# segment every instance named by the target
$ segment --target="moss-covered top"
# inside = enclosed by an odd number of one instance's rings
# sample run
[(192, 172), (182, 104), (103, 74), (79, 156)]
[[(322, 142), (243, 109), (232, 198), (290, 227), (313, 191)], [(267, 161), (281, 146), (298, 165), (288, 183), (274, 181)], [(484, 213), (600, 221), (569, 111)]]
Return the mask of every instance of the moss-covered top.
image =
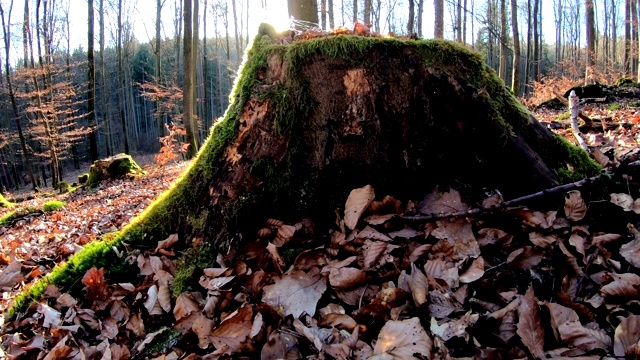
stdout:
[(7, 200), (6, 199), (1, 193), (0, 195), (0, 208), (8, 208), (12, 206), (12, 203)]

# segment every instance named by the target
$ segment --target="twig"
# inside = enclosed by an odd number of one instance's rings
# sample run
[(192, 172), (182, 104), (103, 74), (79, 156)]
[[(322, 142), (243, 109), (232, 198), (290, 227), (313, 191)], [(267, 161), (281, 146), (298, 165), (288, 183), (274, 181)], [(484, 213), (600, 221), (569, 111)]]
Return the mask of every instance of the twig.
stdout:
[[(589, 126), (593, 126), (593, 120), (587, 116), (581, 111), (578, 112), (578, 117), (585, 121), (585, 123), (589, 125)], [(556, 91), (554, 91), (554, 94), (557, 99), (566, 106), (569, 107), (569, 101)]]
[(463, 211), (459, 211), (447, 213), (431, 214), (412, 216), (406, 216), (402, 218), (410, 221), (425, 222), (431, 222), (441, 220), (464, 217), (476, 215), (482, 213), (491, 212), (504, 209), (519, 203), (537, 198), (555, 194), (578, 188), (590, 183), (594, 182), (601, 178), (602, 174), (587, 178), (575, 182), (561, 185), (517, 198), (494, 205), (486, 207), (482, 206)]
[(581, 148), (589, 153), (589, 149), (579, 129), (578, 123), (579, 105), (579, 100), (574, 90), (572, 90), (570, 94), (569, 103), (570, 110), (571, 114), (571, 126), (573, 134)]

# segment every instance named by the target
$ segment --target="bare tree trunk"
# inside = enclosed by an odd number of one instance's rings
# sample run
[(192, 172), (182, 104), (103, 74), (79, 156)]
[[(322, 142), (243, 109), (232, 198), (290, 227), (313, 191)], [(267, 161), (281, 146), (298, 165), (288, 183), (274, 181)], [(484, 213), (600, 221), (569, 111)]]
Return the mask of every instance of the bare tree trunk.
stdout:
[(407, 27), (407, 31), (408, 35), (412, 35), (414, 33), (415, 29), (414, 25), (415, 13), (415, 7), (414, 0), (409, 0), (409, 10)]
[(500, 0), (500, 48), (499, 71), (499, 77), (507, 84), (507, 57), (508, 53), (507, 42), (507, 17), (506, 0)]
[(122, 22), (123, 0), (118, 0), (117, 39), (117, 49), (118, 83), (118, 89), (119, 109), (122, 129), (123, 131), (125, 153), (130, 154), (127, 125), (125, 113), (125, 104), (126, 100), (125, 93), (125, 78), (124, 73), (122, 52), (123, 40), (123, 26)]
[(467, 23), (467, 0), (463, 0), (463, 6), (462, 13), (463, 11), (462, 22), (462, 40), (461, 38), (462, 43), (466, 43)]
[(444, 9), (444, 0), (434, 0), (434, 37), (439, 39), (443, 39)]
[(512, 76), (511, 89), (514, 94), (517, 98), (520, 94), (520, 47), (519, 32), (517, 18), (517, 0), (511, 0), (511, 21), (513, 41), (513, 63)]
[(638, 51), (637, 47), (638, 31), (637, 27), (638, 23), (637, 4), (637, 0), (631, 0), (631, 30), (630, 57), (631, 55), (630, 62), (631, 75), (635, 74), (637, 68), (638, 62)]
[(320, 0), (320, 27), (323, 31), (327, 29), (327, 0)]
[[(238, 0), (232, 0), (232, 9), (234, 25), (235, 34), (235, 38), (236, 60), (236, 70), (240, 67), (241, 57), (240, 38), (237, 13), (236, 6), (236, 1)], [(186, 27), (185, 29), (185, 36), (186, 34)]]
[(0, 13), (3, 29), (3, 34), (5, 49), (5, 60), (4, 58), (5, 75), (7, 82), (7, 87), (14, 116), (16, 127), (18, 131), (19, 140), (22, 152), (23, 160), (25, 164), (30, 181), (32, 185), (32, 190), (35, 191), (37, 186), (29, 154), (30, 152), (27, 146), (20, 119), (15, 94), (13, 88), (10, 73), (9, 57), (11, 33), (10, 35), (11, 14), (13, 6), (13, 0), (12, 0), (8, 12), (6, 22), (5, 19), (4, 10), (0, 2)]
[(611, 0), (612, 18), (611, 16), (612, 24), (612, 48), (613, 64), (616, 65), (618, 64), (617, 57), (617, 26), (616, 21), (617, 15), (616, 6), (616, 2), (615, 0)]
[(212, 120), (213, 116), (211, 114), (211, 96), (208, 85), (210, 76), (209, 75), (208, 53), (207, 44), (207, 22), (208, 14), (207, 10), (208, 0), (204, 0), (203, 28), (203, 66), (204, 102), (203, 100), (204, 110), (203, 114), (204, 116), (204, 124), (207, 131), (211, 125)]
[(593, 0), (586, 0), (585, 5), (586, 41), (586, 61), (585, 80), (585, 84), (589, 84), (593, 82), (593, 68), (595, 64), (595, 34), (594, 11), (594, 7)]
[(101, 95), (101, 106), (103, 121), (106, 125), (106, 132), (107, 156), (111, 156), (113, 153), (113, 143), (111, 125), (111, 120), (107, 109), (106, 84), (106, 74), (104, 56), (105, 41), (104, 28), (104, 0), (100, 0), (99, 2), (100, 42), (100, 67), (101, 77), (100, 81)]
[[(197, 134), (196, 129), (192, 128), (195, 107), (193, 102), (194, 96), (194, 86), (192, 73), (195, 73), (195, 69), (192, 68), (193, 64), (192, 60), (193, 46), (193, 32), (192, 27), (193, 23), (192, 4), (192, 0), (185, 0), (183, 6), (183, 24), (184, 29), (183, 48), (184, 85), (183, 88), (183, 122), (189, 147), (186, 154), (187, 158), (192, 158), (197, 153), (198, 143), (196, 139)], [(235, 7), (235, 0), (234, 1), (234, 9)], [(239, 46), (237, 41), (236, 46)]]
[(334, 8), (333, 0), (328, 0), (328, 5), (327, 3), (328, 8), (327, 13), (328, 11), (329, 28), (334, 30), (335, 26), (334, 15), (334, 11), (333, 6)]
[[(71, 59), (70, 34), (70, 2), (67, 2), (68, 6), (66, 10), (65, 17), (65, 23), (66, 27), (67, 39), (66, 64), (66, 81), (71, 84), (72, 80), (71, 73), (70, 57)], [(80, 168), (78, 151), (76, 143), (73, 143), (71, 147), (72, 155), (73, 160), (75, 169), (77, 170)], [(74, 111), (73, 106), (69, 106), (68, 110), (70, 114), (69, 116), (74, 116)]]
[(92, 162), (98, 160), (98, 153), (96, 133), (97, 129), (96, 125), (95, 100), (95, 71), (94, 48), (94, 4), (93, 0), (88, 0), (88, 46), (87, 50), (88, 72), (87, 114), (88, 118), (90, 154)]
[(625, 0), (625, 15), (624, 38), (624, 71), (627, 76), (630, 72), (631, 50), (631, 13), (630, 15), (631, 9), (631, 0)]
[(191, 94), (191, 100), (193, 111), (191, 120), (195, 141), (195, 151), (199, 150), (200, 144), (199, 120), (197, 112), (197, 87), (198, 89), (196, 74), (197, 73), (196, 69), (199, 47), (199, 4), (200, 0), (193, 0), (192, 17), (192, 30), (193, 32), (192, 37), (191, 62), (191, 70), (190, 74), (191, 78), (191, 82), (193, 90)]
[(352, 15), (353, 21), (354, 23), (358, 21), (358, 0), (353, 0), (353, 17)]
[[(164, 4), (164, 0), (156, 0), (156, 13), (155, 36), (155, 47), (154, 51), (155, 55), (155, 70), (156, 81), (158, 84), (162, 84), (161, 53), (161, 16), (162, 8)], [(164, 122), (164, 116), (156, 113), (156, 124), (159, 138), (165, 135)], [(159, 105), (159, 101), (157, 99), (154, 103), (154, 109), (157, 113)]]
[(417, 36), (422, 39), (423, 33), (423, 24), (422, 19), (424, 11), (424, 0), (418, 0), (417, 19)]
[[(371, 11), (372, 9), (371, 0), (364, 0), (364, 17), (363, 19), (364, 23), (368, 25), (371, 24)], [(413, 1), (415, 0), (410, 0), (411, 3), (415, 2)]]
[(462, 0), (457, 0), (456, 3), (456, 41), (460, 43), (462, 42)]
[(533, 21), (532, 25), (533, 29), (533, 48), (534, 46), (533, 53), (533, 80), (536, 81), (538, 80), (539, 68), (539, 50), (538, 43), (539, 39), (538, 26), (538, 12), (539, 4), (538, 6), (540, 0), (534, 0), (533, 7)]

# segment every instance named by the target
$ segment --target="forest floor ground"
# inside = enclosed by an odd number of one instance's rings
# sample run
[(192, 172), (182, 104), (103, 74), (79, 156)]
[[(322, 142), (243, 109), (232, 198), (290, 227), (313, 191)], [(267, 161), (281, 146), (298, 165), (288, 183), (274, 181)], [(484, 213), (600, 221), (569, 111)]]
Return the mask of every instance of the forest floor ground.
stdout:
[[(0, 317), (0, 357), (15, 359), (102, 359), (125, 360), (131, 358), (175, 359), (260, 358), (367, 358), (404, 359), (418, 353), (427, 359), (470, 358), (568, 358), (580, 355), (582, 359), (635, 358), (640, 354), (640, 249), (640, 204), (637, 174), (621, 174), (626, 183), (603, 198), (593, 199), (594, 188), (581, 193), (579, 187), (566, 193), (563, 200), (553, 196), (534, 209), (519, 206), (447, 220), (418, 220), (414, 215), (479, 208), (478, 204), (463, 204), (455, 191), (429, 195), (424, 199), (395, 199), (379, 194), (372, 203), (372, 188), (355, 189), (344, 206), (358, 214), (357, 218), (338, 219), (332, 234), (314, 234), (312, 218), (289, 224), (271, 218), (255, 239), (246, 239), (242, 249), (218, 258), (218, 264), (202, 272), (198, 285), (181, 294), (170, 293), (176, 267), (173, 243), (185, 240), (172, 235), (154, 249), (129, 253), (138, 274), (128, 283), (112, 283), (99, 268), (91, 270), (82, 280), (84, 292), (70, 295), (51, 285), (40, 302), (14, 318)], [(0, 227), (0, 311), (8, 310), (13, 296), (91, 241), (123, 227), (174, 181), (189, 163), (177, 162), (161, 167), (137, 158), (148, 173), (144, 176), (102, 183), (96, 188), (54, 196), (67, 204), (59, 210), (23, 216)], [(615, 173), (621, 163), (629, 164), (640, 147), (640, 96), (619, 98), (613, 95), (605, 102), (586, 104), (582, 110), (596, 125), (584, 129), (586, 142), (608, 158), (598, 160)], [(535, 117), (574, 143), (565, 109), (532, 109)], [(15, 205), (39, 209), (52, 198), (38, 197)], [(0, 209), (0, 218), (15, 209)], [(501, 200), (491, 196), (484, 205)]]

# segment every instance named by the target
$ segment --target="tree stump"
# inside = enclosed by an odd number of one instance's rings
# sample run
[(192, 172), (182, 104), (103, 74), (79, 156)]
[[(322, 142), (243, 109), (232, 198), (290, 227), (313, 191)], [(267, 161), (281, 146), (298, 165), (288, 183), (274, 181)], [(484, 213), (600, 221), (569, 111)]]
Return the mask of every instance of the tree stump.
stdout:
[(109, 179), (116, 179), (131, 175), (136, 175), (141, 173), (142, 171), (141, 167), (136, 163), (130, 155), (121, 153), (107, 158), (94, 161), (90, 169), (86, 183), (88, 186), (93, 187), (97, 186), (102, 180)]
[[(344, 206), (344, 200), (352, 189), (371, 184), (378, 195), (392, 195), (402, 199), (420, 200), (436, 186), (457, 188), (469, 204), (483, 200), (486, 191), (499, 190), (507, 200), (597, 173), (600, 169), (585, 152), (548, 131), (514, 97), (479, 55), (456, 43), (439, 40), (408, 40), (342, 35), (295, 41), (290, 44), (264, 24), (250, 49), (232, 94), (232, 101), (222, 121), (217, 124), (190, 167), (175, 185), (161, 196), (101, 250), (91, 249), (96, 255), (72, 258), (57, 281), (70, 284), (92, 266), (109, 268), (120, 260), (111, 248), (124, 241), (131, 246), (143, 242), (150, 245), (177, 232), (184, 248), (193, 242), (203, 244), (198, 259), (208, 258), (214, 261), (216, 252), (227, 252), (238, 245), (240, 239), (251, 239), (270, 216), (286, 221), (312, 217), (319, 234), (328, 234), (326, 230), (336, 219), (328, 216)], [(192, 270), (197, 264), (192, 259), (182, 261)], [(182, 278), (190, 275), (181, 269)]]

